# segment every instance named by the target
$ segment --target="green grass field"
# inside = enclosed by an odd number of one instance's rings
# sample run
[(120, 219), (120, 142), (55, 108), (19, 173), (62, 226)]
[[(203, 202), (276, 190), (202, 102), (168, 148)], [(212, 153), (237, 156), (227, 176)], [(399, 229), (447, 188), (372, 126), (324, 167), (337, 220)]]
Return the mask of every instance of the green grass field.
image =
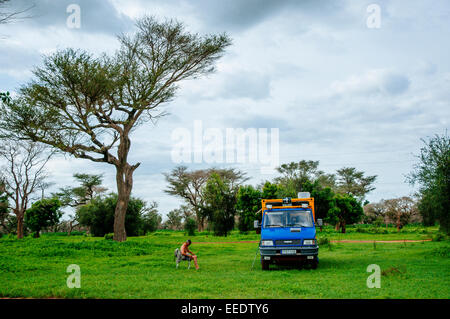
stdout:
[[(74, 298), (446, 298), (450, 298), (450, 243), (445, 241), (406, 243), (335, 243), (320, 246), (320, 263), (317, 270), (272, 266), (270, 271), (261, 271), (258, 257), (252, 270), (257, 244), (251, 243), (225, 243), (233, 241), (250, 241), (259, 239), (255, 233), (245, 235), (235, 232), (229, 237), (215, 237), (205, 233), (192, 237), (192, 250), (199, 255), (200, 270), (196, 271), (193, 266), (188, 271), (186, 261), (176, 270), (172, 251), (186, 239), (182, 232), (159, 231), (148, 236), (132, 238), (123, 243), (92, 237), (45, 234), (40, 238), (26, 238), (20, 241), (7, 236), (0, 239), (0, 297), (25, 297), (44, 298), (51, 297)], [(325, 229), (318, 237), (326, 237), (332, 240), (396, 240), (401, 239), (420, 240), (432, 237), (436, 229), (407, 228), (398, 234), (390, 230), (387, 234), (362, 233), (350, 228), (348, 234), (336, 234), (332, 229)], [(81, 289), (69, 289), (65, 283), (69, 274), (65, 271), (70, 263), (81, 266)], [(366, 270), (369, 264), (377, 264), (382, 268), (381, 288), (367, 289), (366, 281), (369, 274)]]

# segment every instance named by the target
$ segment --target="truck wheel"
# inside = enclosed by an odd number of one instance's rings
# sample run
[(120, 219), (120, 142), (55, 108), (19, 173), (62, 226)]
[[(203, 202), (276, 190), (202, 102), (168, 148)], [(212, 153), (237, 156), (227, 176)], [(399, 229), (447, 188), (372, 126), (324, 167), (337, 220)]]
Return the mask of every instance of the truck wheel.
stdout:
[(313, 269), (317, 269), (319, 261), (318, 258), (319, 257), (315, 257), (311, 263), (311, 268)]
[(261, 260), (262, 270), (269, 270), (269, 261), (263, 260)]

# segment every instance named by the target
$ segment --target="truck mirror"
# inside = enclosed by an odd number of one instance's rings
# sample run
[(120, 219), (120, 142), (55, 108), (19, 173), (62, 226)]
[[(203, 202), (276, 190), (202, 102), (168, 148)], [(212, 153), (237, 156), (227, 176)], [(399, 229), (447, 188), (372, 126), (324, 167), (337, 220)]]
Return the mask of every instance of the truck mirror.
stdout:
[(260, 228), (260, 224), (258, 220), (255, 220), (254, 223), (254, 227), (255, 229)]
[(323, 220), (321, 219), (317, 219), (317, 222), (318, 226), (322, 227), (323, 225)]

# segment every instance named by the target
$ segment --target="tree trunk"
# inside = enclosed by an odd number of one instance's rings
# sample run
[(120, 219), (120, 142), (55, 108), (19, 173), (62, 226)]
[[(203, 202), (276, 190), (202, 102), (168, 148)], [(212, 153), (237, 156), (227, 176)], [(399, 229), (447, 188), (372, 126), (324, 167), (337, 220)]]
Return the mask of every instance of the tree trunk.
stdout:
[(20, 213), (19, 213), (17, 215), (16, 213), (17, 219), (17, 237), (18, 239), (22, 239), (24, 236), (23, 228), (24, 220), (24, 214)]
[(346, 223), (344, 219), (341, 223), (341, 227), (342, 233), (346, 233)]
[(116, 167), (116, 176), (118, 195), (118, 199), (115, 211), (114, 224), (114, 234), (113, 239), (117, 241), (122, 242), (127, 239), (125, 225), (125, 219), (127, 210), (132, 188), (133, 180), (132, 176), (133, 172), (132, 168), (128, 164), (124, 164), (125, 167)]
[(401, 225), (400, 220), (400, 214), (398, 214), (397, 219), (397, 232), (401, 231), (400, 230), (400, 223)]
[(337, 232), (340, 230), (340, 222), (339, 220), (336, 224), (335, 229)]

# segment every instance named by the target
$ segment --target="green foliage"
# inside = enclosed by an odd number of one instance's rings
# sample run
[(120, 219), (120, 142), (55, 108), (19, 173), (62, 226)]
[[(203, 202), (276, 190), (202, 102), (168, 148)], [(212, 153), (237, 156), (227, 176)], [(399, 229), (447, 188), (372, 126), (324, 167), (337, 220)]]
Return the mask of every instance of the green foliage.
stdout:
[[(141, 229), (139, 233), (141, 235), (147, 234), (155, 231), (161, 226), (162, 218), (157, 209), (158, 208), (158, 204), (154, 201), (144, 208), (143, 215), (142, 213), (141, 218), (140, 225)], [(135, 226), (139, 227), (139, 225)]]
[(167, 221), (165, 222), (165, 226), (170, 229), (177, 230), (178, 230), (182, 229), (183, 223), (183, 213), (182, 209), (175, 209), (170, 211), (167, 215)]
[(212, 173), (205, 186), (204, 193), (204, 198), (205, 204), (203, 208), (205, 215), (209, 216), (209, 220), (212, 225), (212, 229), (215, 235), (220, 236), (227, 236), (228, 232), (232, 230), (234, 226), (234, 220), (236, 209), (236, 189), (228, 179), (222, 177), (216, 173)]
[(352, 195), (353, 196), (362, 202), (365, 198), (366, 194), (375, 189), (373, 184), (376, 180), (377, 176), (365, 176), (365, 173), (362, 171), (357, 171), (356, 168), (350, 167), (344, 167), (344, 168), (337, 170), (337, 190), (339, 193)]
[(433, 241), (443, 241), (447, 239), (447, 236), (444, 234), (440, 232), (439, 232), (435, 234), (434, 234), (432, 238)]
[(103, 174), (85, 174), (77, 173), (73, 175), (73, 176), (80, 186), (76, 187), (69, 187), (61, 188), (58, 192), (53, 195), (57, 196), (60, 200), (63, 206), (67, 206), (76, 207), (87, 204), (93, 198), (101, 194), (106, 191), (106, 188), (102, 187), (103, 178)]
[(113, 240), (114, 234), (112, 233), (107, 233), (109, 234), (105, 234), (104, 237), (105, 240)]
[(421, 200), (419, 206), (419, 210), (426, 224), (430, 225), (439, 220), (441, 230), (447, 234), (450, 234), (450, 138), (446, 132), (443, 136), (436, 135), (427, 141), (423, 140), (424, 145), (421, 149), (419, 156), (419, 162), (414, 166), (414, 170), (410, 174), (409, 179), (412, 184), (416, 183), (420, 185), (420, 190)]
[(318, 243), (320, 246), (324, 245), (328, 245), (330, 242), (329, 238), (327, 237), (321, 237), (318, 239)]
[[(94, 236), (102, 237), (106, 234), (113, 232), (114, 224), (114, 215), (118, 197), (117, 194), (111, 194), (104, 197), (97, 197), (93, 199), (86, 205), (80, 207), (77, 211), (78, 219), (81, 225), (88, 226), (91, 232)], [(131, 197), (128, 206), (125, 221), (125, 225), (126, 231), (129, 236), (134, 236), (143, 235), (149, 231), (153, 231), (157, 228), (158, 215), (155, 211), (155, 207), (148, 210), (144, 201), (135, 197)]]
[(237, 195), (236, 210), (239, 216), (239, 220), (238, 229), (243, 232), (253, 230), (253, 224), (255, 220), (261, 220), (261, 214), (256, 214), (261, 208), (261, 203), (262, 193), (250, 185), (245, 186), (241, 186), (238, 191)]
[(11, 102), (11, 97), (9, 92), (0, 92), (0, 100), (1, 102), (6, 104)]
[(345, 233), (347, 224), (351, 224), (356, 223), (360, 221), (363, 215), (363, 210), (359, 201), (350, 195), (336, 194), (334, 197), (334, 206), (329, 210), (327, 219), (332, 223), (338, 224), (343, 233)]
[(262, 189), (262, 199), (275, 199), (279, 198), (278, 195), (278, 186), (268, 181), (266, 181)]
[(185, 220), (184, 227), (185, 233), (189, 236), (195, 236), (196, 228), (197, 228), (197, 224), (195, 220), (195, 219), (189, 217)]
[(25, 221), (26, 227), (35, 232), (35, 237), (39, 237), (40, 231), (44, 228), (56, 225), (63, 214), (60, 210), (61, 204), (59, 200), (55, 198), (50, 199), (43, 199), (34, 203), (31, 208), (26, 211), (25, 216)]

